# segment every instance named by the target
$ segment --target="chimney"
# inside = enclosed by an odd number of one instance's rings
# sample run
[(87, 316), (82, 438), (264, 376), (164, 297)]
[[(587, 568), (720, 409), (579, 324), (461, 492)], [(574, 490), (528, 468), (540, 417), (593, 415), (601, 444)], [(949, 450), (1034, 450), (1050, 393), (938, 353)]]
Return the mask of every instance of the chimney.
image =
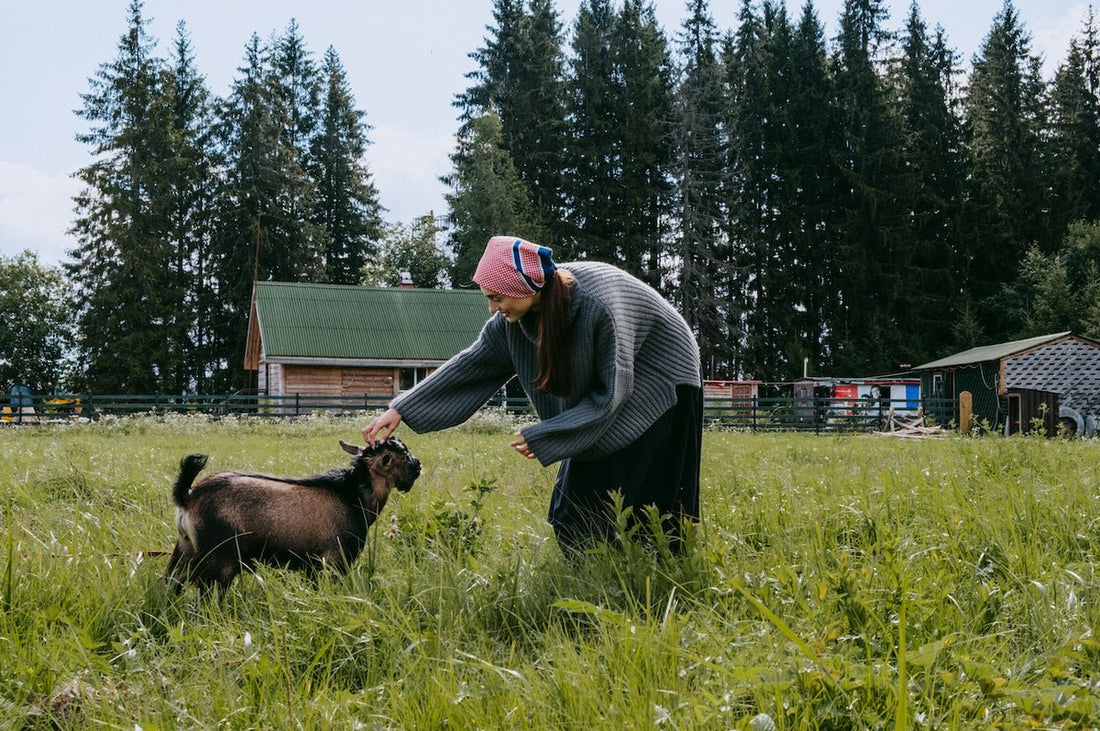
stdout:
[(413, 283), (411, 273), (407, 271), (403, 271), (401, 274), (401, 279), (400, 283), (399, 288), (405, 289), (409, 289), (413, 288)]

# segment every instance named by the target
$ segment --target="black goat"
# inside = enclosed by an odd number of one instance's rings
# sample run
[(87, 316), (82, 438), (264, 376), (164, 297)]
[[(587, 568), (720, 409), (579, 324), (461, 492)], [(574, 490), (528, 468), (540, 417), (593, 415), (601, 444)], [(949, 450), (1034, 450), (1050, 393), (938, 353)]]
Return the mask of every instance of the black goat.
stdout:
[(374, 523), (386, 503), (392, 487), (406, 493), (421, 473), (421, 464), (398, 438), (391, 438), (366, 449), (340, 442), (341, 447), (353, 457), (350, 467), (307, 478), (286, 478), (246, 472), (222, 472), (207, 477), (192, 487), (193, 482), (206, 463), (207, 456), (194, 453), (183, 458), (172, 495), (178, 509), (175, 521), (179, 537), (168, 562), (165, 579), (177, 593), (187, 582), (195, 583), (205, 596), (216, 583), (223, 594), (241, 569), (249, 569), (259, 563), (313, 572), (326, 565), (344, 573), (363, 549), (368, 528)]

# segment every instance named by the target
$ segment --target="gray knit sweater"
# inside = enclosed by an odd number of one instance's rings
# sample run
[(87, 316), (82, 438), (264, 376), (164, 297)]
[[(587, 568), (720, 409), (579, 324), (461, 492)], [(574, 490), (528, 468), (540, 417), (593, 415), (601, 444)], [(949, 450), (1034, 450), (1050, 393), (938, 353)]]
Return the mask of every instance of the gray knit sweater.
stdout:
[(538, 460), (545, 466), (569, 457), (588, 461), (611, 453), (633, 442), (675, 403), (677, 384), (701, 386), (699, 349), (685, 321), (654, 289), (614, 266), (589, 261), (559, 265), (577, 278), (569, 316), (575, 388), (566, 398), (536, 392), (532, 384), (538, 372), (536, 353), (538, 314), (532, 312), (514, 324), (497, 315), (487, 321), (476, 341), (411, 390), (395, 398), (391, 404), (415, 433), (429, 432), (454, 426), (466, 421), (515, 374), (528, 395), (541, 422), (523, 428), (522, 434)]

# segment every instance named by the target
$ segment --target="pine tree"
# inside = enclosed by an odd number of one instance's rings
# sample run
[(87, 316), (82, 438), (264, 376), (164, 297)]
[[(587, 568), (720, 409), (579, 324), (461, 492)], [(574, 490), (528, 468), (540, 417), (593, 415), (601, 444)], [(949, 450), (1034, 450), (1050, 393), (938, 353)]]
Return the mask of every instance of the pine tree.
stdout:
[(903, 152), (907, 165), (906, 187), (899, 192), (909, 220), (908, 268), (898, 306), (898, 324), (905, 336), (899, 344), (898, 359), (903, 362), (924, 363), (951, 349), (950, 329), (957, 316), (959, 263), (956, 252), (965, 173), (955, 80), (956, 70), (954, 53), (947, 47), (941, 30), (931, 39), (917, 7), (912, 6), (906, 25), (901, 56), (895, 80), (905, 133)]
[(651, 8), (638, 0), (629, 0), (617, 14), (608, 0), (591, 0), (582, 5), (574, 27), (570, 67), (568, 107), (571, 136), (567, 151), (565, 191), (569, 206), (570, 237), (579, 243), (575, 255), (615, 263), (657, 286), (661, 282), (660, 263), (664, 226), (660, 213), (670, 200), (668, 170), (672, 154), (670, 133), (672, 96), (672, 72), (667, 41), (657, 26)]
[(832, 319), (839, 308), (836, 258), (841, 210), (837, 204), (842, 185), (836, 161), (840, 156), (840, 119), (835, 106), (829, 71), (824, 29), (811, 3), (807, 3), (792, 32), (787, 53), (779, 46), (773, 57), (778, 64), (775, 100), (785, 102), (787, 126), (785, 139), (777, 148), (783, 183), (776, 206), (779, 236), (790, 239), (784, 247), (789, 295), (778, 293), (771, 298), (788, 298), (786, 316), (777, 319), (772, 342), (753, 343), (752, 350), (778, 350), (784, 358), (771, 369), (759, 356), (753, 360), (766, 364), (756, 373), (764, 377), (794, 378), (812, 366), (817, 373), (831, 361), (836, 348)]
[(1020, 264), (1020, 279), (1025, 285), (1031, 303), (1025, 326), (1020, 335), (1035, 336), (1074, 329), (1069, 325), (1075, 319), (1074, 314), (1081, 310), (1075, 300), (1069, 280), (1069, 275), (1065, 263), (1059, 255), (1046, 256), (1033, 246)]
[(565, 205), (563, 199), (563, 153), (566, 137), (562, 40), (560, 22), (552, 0), (530, 0), (530, 10), (525, 10), (524, 0), (494, 0), (493, 16), (496, 23), (484, 47), (471, 54), (479, 68), (467, 75), (474, 83), (454, 101), (465, 124), (492, 111), (499, 117), (504, 150), (508, 150), (520, 178), (524, 182), (539, 217), (539, 229), (547, 232), (545, 243), (551, 245), (560, 261), (572, 258), (573, 244), (565, 224)]
[(1022, 325), (1023, 312), (1015, 298), (1002, 296), (1004, 287), (1015, 280), (1018, 265), (1031, 243), (1048, 253), (1056, 245), (1058, 232), (1048, 230), (1046, 215), (1049, 205), (1047, 176), (1042, 149), (1044, 87), (1040, 73), (1040, 59), (1030, 53), (1030, 38), (1011, 2), (1006, 2), (975, 58), (964, 103), (970, 173), (967, 206), (963, 216), (967, 226), (959, 239), (967, 245), (965, 252), (967, 267), (962, 291), (973, 301), (972, 313), (987, 341), (1008, 340)]
[(189, 36), (184, 24), (180, 21), (173, 49), (172, 66), (166, 71), (162, 97), (170, 109), (172, 153), (165, 161), (161, 177), (168, 183), (162, 202), (168, 222), (168, 239), (174, 249), (170, 272), (173, 282), (171, 294), (175, 306), (170, 318), (168, 343), (174, 370), (164, 388), (176, 394), (192, 389), (204, 392), (212, 355), (210, 349), (212, 340), (210, 314), (214, 309), (211, 291), (211, 258), (212, 218), (219, 164), (213, 141), (213, 114), (209, 91), (196, 69)]
[(1059, 67), (1050, 90), (1048, 110), (1049, 129), (1047, 145), (1053, 184), (1051, 228), (1062, 231), (1071, 221), (1100, 219), (1100, 35), (1095, 16), (1090, 8), (1081, 37), (1072, 38), (1066, 61)]
[(281, 281), (311, 281), (321, 270), (313, 248), (316, 227), (304, 216), (305, 202), (313, 200), (311, 181), (300, 164), (301, 156), (288, 135), (290, 112), (279, 96), (280, 82), (274, 78), (267, 55), (255, 33), (246, 48), (245, 63), (220, 111), (220, 143), (226, 155), (226, 172), (219, 198), (219, 228), (216, 239), (218, 295), (222, 304), (217, 323), (218, 352), (216, 387), (220, 390), (238, 389), (244, 384), (243, 355), (253, 282), (259, 279)]
[(520, 178), (503, 143), (500, 119), (493, 113), (489, 113), (465, 125), (458, 141), (458, 149), (452, 157), (454, 172), (446, 179), (453, 191), (445, 196), (450, 212), (451, 228), (449, 242), (454, 258), (450, 273), (451, 282), (458, 287), (469, 286), (486, 242), (494, 235), (516, 235), (541, 243), (545, 234), (524, 183)]
[(883, 0), (847, 0), (842, 13), (833, 70), (837, 109), (841, 116), (840, 139), (845, 146), (839, 162), (845, 197), (835, 201), (845, 211), (840, 223), (840, 246), (835, 256), (841, 304), (831, 324), (837, 333), (838, 347), (833, 356), (833, 367), (842, 372), (881, 372), (897, 367), (895, 358), (905, 337), (898, 324), (899, 300), (908, 255), (905, 222), (897, 196), (904, 183), (904, 164), (899, 155), (902, 145), (901, 128), (890, 102), (889, 92), (879, 72), (879, 53), (890, 37), (881, 27), (887, 15)]
[(812, 363), (817, 371), (831, 354), (828, 321), (837, 312), (834, 255), (837, 227), (839, 132), (832, 99), (823, 29), (810, 3), (794, 26), (782, 3), (769, 0), (758, 7), (752, 2), (743, 3), (737, 28), (726, 53), (730, 108), (730, 172), (728, 229), (740, 279), (746, 333), (742, 359), (744, 373), (767, 378), (795, 378)]
[(295, 252), (303, 258), (299, 265), (313, 281), (324, 280), (324, 254), (329, 246), (326, 228), (315, 224), (313, 215), (316, 205), (315, 179), (307, 174), (313, 166), (312, 149), (321, 111), (321, 78), (311, 52), (307, 48), (296, 22), (292, 19), (283, 34), (272, 39), (268, 63), (268, 82), (271, 87), (270, 99), (273, 106), (273, 117), (290, 149), (294, 151), (297, 170), (308, 172), (301, 180), (285, 189), (284, 205), (289, 234), (300, 238)]
[(677, 157), (672, 166), (675, 189), (675, 209), (672, 216), (676, 229), (670, 255), (677, 259), (679, 267), (676, 298), (687, 323), (696, 331), (706, 377), (727, 377), (735, 367), (733, 353), (741, 340), (740, 313), (734, 309), (735, 296), (729, 289), (728, 243), (722, 231), (724, 216), (722, 201), (725, 184), (726, 141), (723, 135), (724, 108), (723, 73), (716, 54), (716, 31), (706, 0), (691, 0), (680, 41), (683, 68), (675, 96), (674, 138)]
[(494, 0), (492, 15), (496, 25), (487, 28), (490, 34), (485, 40), (485, 46), (471, 53), (470, 57), (478, 66), (466, 75), (473, 83), (463, 92), (457, 95), (454, 104), (460, 111), (460, 118), (465, 124), (491, 111), (501, 117), (503, 109), (510, 111), (514, 104), (508, 100), (517, 93), (513, 88), (519, 76), (519, 60), (525, 52), (524, 39), (526, 16), (524, 0)]
[(540, 223), (560, 260), (572, 258), (573, 242), (566, 238), (563, 170), (562, 157), (566, 139), (563, 40), (561, 24), (554, 0), (530, 0), (523, 38), (526, 53), (519, 58), (517, 96), (511, 109), (501, 109), (505, 145), (511, 154), (520, 178), (525, 182)]
[(382, 208), (365, 159), (368, 126), (363, 122), (364, 113), (355, 108), (355, 102), (343, 67), (335, 50), (330, 47), (325, 54), (322, 73), (325, 93), (321, 101), (321, 110), (317, 131), (312, 141), (309, 162), (309, 173), (315, 184), (316, 196), (314, 223), (325, 230), (324, 281), (339, 284), (353, 284), (359, 281), (363, 267), (375, 252), (377, 242), (380, 238)]
[(781, 210), (776, 197), (782, 193), (787, 174), (781, 168), (780, 150), (790, 129), (779, 66), (789, 35), (785, 12), (767, 1), (759, 13), (752, 2), (742, 2), (735, 35), (728, 41), (724, 56), (730, 100), (726, 127), (729, 131), (729, 156), (728, 215), (725, 224), (730, 243), (726, 267), (731, 285), (731, 296), (738, 310), (744, 311), (745, 345), (740, 367), (750, 373), (781, 373), (782, 353), (778, 346), (784, 329), (790, 292), (786, 279), (789, 262), (783, 249), (789, 240), (779, 232)]
[(1015, 290), (1027, 305), (1027, 316), (1024, 328), (1019, 332), (1020, 338), (1067, 331), (1093, 338), (1100, 336), (1100, 222), (1078, 222), (1071, 223), (1057, 251), (1046, 255), (1035, 246), (1031, 247), (1021, 264), (1019, 280)]
[(273, 39), (270, 59), (273, 85), (274, 102), (281, 115), (282, 130), (288, 142), (300, 155), (299, 164), (304, 168), (311, 141), (318, 126), (321, 90), (321, 79), (311, 52), (307, 48), (296, 21), (292, 19), (283, 34)]
[(568, 171), (567, 200), (571, 239), (576, 242), (573, 256), (611, 262), (617, 260), (622, 205), (620, 201), (621, 143), (617, 114), (623, 92), (611, 47), (615, 16), (609, 0), (584, 0), (580, 7), (573, 33), (571, 71), (568, 81), (567, 116), (570, 131), (565, 167)]
[(74, 284), (80, 334), (80, 357), (88, 387), (102, 393), (154, 393), (173, 386), (174, 365), (170, 345), (173, 315), (180, 306), (180, 284), (173, 274), (173, 262), (178, 261), (169, 233), (170, 224), (164, 200), (174, 181), (166, 174), (166, 163), (173, 158), (171, 106), (164, 101), (162, 76), (163, 62), (153, 56), (155, 43), (147, 36), (141, 1), (136, 0), (128, 7), (129, 26), (120, 40), (116, 60), (101, 65), (83, 98), (82, 117), (94, 126), (76, 138), (91, 148), (94, 162), (77, 172), (85, 187), (76, 198), (77, 217), (72, 229), (78, 243), (65, 267)]
[(668, 41), (655, 19), (653, 6), (640, 0), (626, 0), (617, 18), (611, 41), (611, 49), (621, 81), (621, 91), (616, 114), (620, 138), (620, 166), (619, 183), (622, 209), (619, 215), (618, 254), (621, 265), (657, 289), (662, 285), (662, 256), (666, 234), (665, 211), (670, 207), (672, 191), (668, 175), (673, 155), (671, 131), (672, 116), (673, 72)]

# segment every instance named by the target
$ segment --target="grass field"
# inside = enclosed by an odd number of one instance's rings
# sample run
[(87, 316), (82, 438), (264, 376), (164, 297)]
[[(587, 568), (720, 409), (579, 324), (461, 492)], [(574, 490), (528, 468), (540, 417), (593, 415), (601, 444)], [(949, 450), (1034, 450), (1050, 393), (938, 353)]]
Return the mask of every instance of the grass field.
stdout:
[(0, 429), (0, 726), (7, 728), (715, 729), (1084, 728), (1100, 726), (1100, 442), (993, 437), (907, 440), (873, 437), (707, 432), (704, 445), (702, 521), (687, 559), (627, 545), (593, 553), (577, 567), (563, 561), (544, 519), (554, 472), (517, 457), (508, 447), (511, 429), (489, 418), (437, 435), (400, 434), (425, 467), (411, 493), (394, 495), (351, 574), (312, 584), (297, 574), (270, 569), (238, 580), (222, 601), (200, 602), (193, 590), (170, 600), (159, 579), (175, 535), (169, 488), (183, 454), (209, 453), (210, 467), (305, 475), (345, 464), (336, 440), (357, 441), (363, 422), (324, 417), (289, 423), (138, 418), (89, 424)]

